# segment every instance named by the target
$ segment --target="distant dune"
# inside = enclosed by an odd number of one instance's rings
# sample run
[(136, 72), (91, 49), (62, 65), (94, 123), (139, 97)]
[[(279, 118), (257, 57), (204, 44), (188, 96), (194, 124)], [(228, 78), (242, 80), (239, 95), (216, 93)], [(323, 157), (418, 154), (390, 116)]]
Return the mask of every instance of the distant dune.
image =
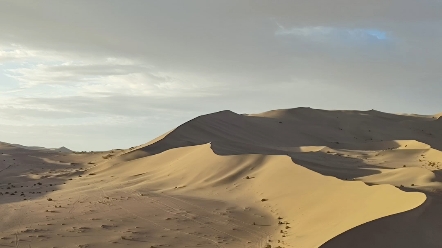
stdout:
[(30, 150), (47, 150), (59, 152), (64, 153), (72, 153), (73, 151), (65, 147), (55, 148), (49, 148), (34, 146), (25, 146), (17, 144), (9, 144), (16, 147), (25, 149)]
[(248, 115), (223, 111), (197, 117), (145, 144), (125, 150), (79, 154), (62, 147), (58, 150), (34, 149), (6, 144), (0, 145), (3, 158), (0, 162), (1, 195), (0, 214), (7, 217), (0, 222), (0, 245), (16, 245), (38, 247), (315, 247), (339, 248), (344, 247), (442, 247), (442, 227), (440, 223), (442, 216), (441, 174), (442, 162), (442, 135), (441, 116), (405, 115), (390, 114), (377, 111), (330, 111), (307, 108), (295, 108)]

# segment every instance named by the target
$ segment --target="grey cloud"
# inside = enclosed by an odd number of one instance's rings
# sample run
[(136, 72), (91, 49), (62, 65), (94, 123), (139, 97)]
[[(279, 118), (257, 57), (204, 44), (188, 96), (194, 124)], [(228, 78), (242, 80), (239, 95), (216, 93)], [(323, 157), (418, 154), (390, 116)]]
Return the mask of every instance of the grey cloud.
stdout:
[[(40, 70), (16, 70), (15, 77), (23, 81), (68, 82), (79, 87), (92, 82), (90, 78), (139, 73), (147, 76), (140, 79), (144, 83), (160, 84), (175, 81), (181, 86), (173, 90), (165, 87), (154, 96), (126, 90), (130, 78), (119, 83), (120, 87), (112, 90), (103, 82), (105, 89), (64, 97), (20, 98), (23, 105), (42, 105), (61, 112), (42, 113), (44, 118), (53, 119), (85, 115), (134, 117), (147, 118), (154, 115), (164, 119), (170, 114), (174, 116), (171, 124), (210, 111), (229, 109), (239, 112), (256, 112), (276, 108), (306, 106), (321, 108), (362, 109), (374, 108), (392, 112), (440, 112), (441, 99), (437, 92), (442, 92), (442, 28), (442, 2), (435, 0), (387, 0), (353, 1), (347, 0), (277, 1), (159, 1), (47, 1), (4, 0), (0, 2), (0, 44), (16, 43), (33, 50), (44, 51), (77, 61), (84, 61), (88, 65), (48, 66)], [(285, 30), (328, 28), (330, 32), (311, 32), (307, 35), (279, 35), (282, 26)], [(359, 30), (378, 30), (387, 34), (388, 39), (380, 40), (364, 33), (351, 33)], [(122, 58), (132, 62), (128, 64), (102, 64), (108, 58)], [(33, 115), (24, 111), (16, 115)]]
[[(234, 81), (261, 83), (287, 81), (306, 72), (296, 69), (305, 64), (301, 60), (305, 58), (312, 66), (313, 71), (302, 77), (308, 78), (315, 77), (324, 80), (334, 79), (321, 76), (323, 68), (314, 68), (315, 64), (325, 60), (332, 61), (323, 73), (327, 76), (343, 66), (352, 65), (360, 72), (369, 65), (363, 62), (371, 55), (377, 53), (377, 59), (393, 70), (402, 69), (412, 75), (415, 66), (401, 64), (401, 60), (411, 56), (422, 61), (416, 42), (430, 36), (433, 41), (427, 49), (435, 50), (428, 54), (441, 53), (436, 44), (442, 42), (442, 36), (432, 33), (422, 32), (422, 26), (436, 26), (441, 21), (442, 5), (436, 1), (370, 1), (358, 2), (342, 1), (283, 1), (276, 4), (264, 1), (192, 1), (184, 3), (179, 1), (148, 2), (114, 1), (99, 2), (81, 1), (70, 2), (50, 1), (35, 3), (23, 1), (6, 2), (8, 13), (21, 12), (26, 14), (24, 20), (10, 14), (3, 15), (2, 23), (15, 22), (14, 31), (8, 24), (1, 28), (15, 34), (14, 39), (5, 35), (1, 39), (17, 42), (29, 42), (29, 46), (38, 46), (43, 49), (57, 49), (74, 52), (86, 56), (107, 56), (112, 55), (138, 59), (167, 71), (177, 71), (208, 75), (226, 83)], [(399, 40), (397, 47), (373, 49), (369, 47), (350, 49), (346, 46), (337, 48), (296, 41), (287, 42), (274, 35), (278, 27), (275, 20), (288, 28), (298, 27), (333, 26), (344, 28), (379, 28), (391, 33)], [(357, 74), (348, 69), (344, 74), (352, 78), (359, 76), (363, 85), (367, 73)], [(400, 84), (403, 78), (392, 78), (388, 84)], [(374, 67), (375, 74), (392, 75)], [(417, 68), (427, 74), (434, 74), (434, 71), (423, 68)], [(419, 40), (411, 38), (417, 31), (420, 35)], [(433, 60), (437, 65), (441, 64), (440, 59)], [(414, 26), (408, 24), (413, 20)], [(411, 78), (405, 74), (404, 78)]]

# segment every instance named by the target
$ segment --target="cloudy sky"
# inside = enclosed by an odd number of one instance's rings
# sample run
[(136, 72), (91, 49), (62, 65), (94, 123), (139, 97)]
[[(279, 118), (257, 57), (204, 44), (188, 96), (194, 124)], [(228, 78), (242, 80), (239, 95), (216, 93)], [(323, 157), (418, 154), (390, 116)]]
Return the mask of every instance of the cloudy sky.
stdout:
[(228, 109), (240, 113), (255, 113), (273, 109), (304, 106), (326, 109), (375, 109), (388, 112), (434, 114), (442, 111), (442, 0), (357, 0), (217, 1), (208, 0), (190, 1), (73, 0), (69, 1), (49, 0), (1, 0), (0, 5), (0, 140), (5, 142), (52, 147), (66, 146), (76, 150), (101, 150), (115, 148), (125, 148), (143, 143), (198, 115)]

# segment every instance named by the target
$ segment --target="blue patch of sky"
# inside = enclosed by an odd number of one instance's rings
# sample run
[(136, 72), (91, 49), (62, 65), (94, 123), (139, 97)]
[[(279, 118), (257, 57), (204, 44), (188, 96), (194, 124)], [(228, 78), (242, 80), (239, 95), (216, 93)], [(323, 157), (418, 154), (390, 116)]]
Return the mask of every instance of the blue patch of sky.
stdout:
[(278, 36), (283, 36), (300, 37), (305, 39), (309, 39), (317, 41), (324, 41), (331, 42), (329, 41), (344, 42), (353, 42), (357, 43), (374, 42), (386, 41), (390, 39), (389, 35), (385, 31), (378, 29), (351, 28), (329, 27), (307, 27), (287, 29), (278, 24), (279, 29), (274, 34)]
[(384, 43), (389, 40), (389, 37), (388, 37), (386, 32), (380, 30), (374, 29), (338, 29), (334, 32), (340, 34), (340, 39), (337, 41), (348, 42), (370, 43), (380, 43), (380, 42)]
[(375, 37), (380, 40), (385, 40), (389, 37), (387, 37), (387, 33), (384, 31), (379, 30), (375, 29), (366, 29), (362, 31), (364, 32), (374, 37)]

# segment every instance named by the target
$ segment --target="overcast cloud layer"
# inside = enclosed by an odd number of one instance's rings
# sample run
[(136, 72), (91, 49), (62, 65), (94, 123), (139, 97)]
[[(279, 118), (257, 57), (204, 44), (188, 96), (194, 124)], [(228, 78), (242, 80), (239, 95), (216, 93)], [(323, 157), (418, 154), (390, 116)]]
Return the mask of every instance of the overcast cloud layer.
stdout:
[(254, 113), (274, 109), (304, 106), (327, 109), (376, 109), (388, 112), (434, 114), (442, 111), (442, 0), (395, 0), (357, 1), (353, 0), (267, 1), (109, 1), (45, 1), (1, 0), (0, 6), (0, 141), (50, 147), (66, 146), (78, 150), (99, 150), (134, 146), (146, 142), (188, 120), (202, 114), (227, 109), (240, 113)]

